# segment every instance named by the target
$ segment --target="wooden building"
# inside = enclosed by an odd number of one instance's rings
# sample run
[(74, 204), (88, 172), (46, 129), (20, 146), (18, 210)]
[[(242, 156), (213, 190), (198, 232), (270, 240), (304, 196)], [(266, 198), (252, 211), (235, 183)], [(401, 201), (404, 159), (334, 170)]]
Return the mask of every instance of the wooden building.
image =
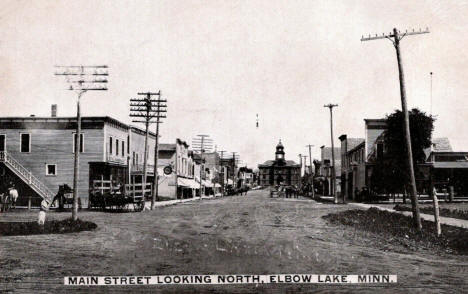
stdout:
[[(175, 199), (182, 199), (194, 197), (198, 188), (199, 190), (199, 184), (194, 180), (195, 164), (191, 152), (188, 148), (189, 146), (186, 142), (176, 138), (176, 142), (171, 144), (160, 144), (159, 151), (158, 173), (160, 176), (159, 187), (158, 189), (160, 197)], [(171, 173), (165, 173), (163, 169), (169, 167), (170, 167)]]
[[(74, 148), (76, 133), (76, 117), (36, 117), (0, 117), (0, 178), (0, 182), (10, 181), (15, 182), (19, 190), (20, 197), (19, 202), (24, 204), (25, 198), (31, 196), (38, 198), (44, 193), (56, 194), (60, 185), (66, 184), (73, 187)], [(94, 179), (109, 178), (122, 183), (127, 181), (131, 174), (134, 179), (141, 181), (144, 152), (144, 132), (138, 128), (127, 125), (115, 119), (107, 117), (83, 117), (81, 139), (78, 189), (83, 207), (87, 207), (90, 184)], [(153, 163), (155, 135), (150, 133), (148, 163)]]

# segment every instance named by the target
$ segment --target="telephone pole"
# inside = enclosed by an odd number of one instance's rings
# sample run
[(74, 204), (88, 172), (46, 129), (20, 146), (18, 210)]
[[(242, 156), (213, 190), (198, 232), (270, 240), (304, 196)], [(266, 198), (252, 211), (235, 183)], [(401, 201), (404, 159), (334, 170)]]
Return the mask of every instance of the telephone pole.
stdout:
[(309, 144), (305, 146), (308, 147), (309, 151), (309, 161), (310, 163), (309, 170), (311, 182), (312, 196), (313, 199), (315, 197), (314, 188), (314, 178), (313, 173), (312, 160), (311, 151), (311, 147), (314, 147), (314, 145)]
[(338, 200), (336, 190), (336, 178), (335, 165), (334, 146), (333, 125), (333, 108), (338, 106), (338, 104), (328, 104), (323, 106), (329, 108), (330, 112), (330, 121), (331, 141), (332, 160), (331, 173), (332, 187), (331, 191), (333, 195), (334, 199), (334, 203), (337, 204)]
[[(159, 143), (159, 124), (162, 123), (161, 119), (166, 118), (165, 114), (167, 111), (166, 104), (167, 100), (161, 98), (161, 91), (155, 92), (157, 93), (149, 92), (138, 93), (141, 97), (133, 99), (130, 99), (130, 117), (137, 117), (133, 122), (145, 123), (145, 141), (143, 175), (143, 199), (145, 202), (145, 195), (147, 176), (148, 145), (149, 129), (149, 124), (156, 123), (156, 130), (154, 164), (154, 173), (153, 188), (151, 202), (151, 209), (154, 209), (155, 202), (158, 197), (158, 172), (157, 168)], [(156, 95), (157, 99), (153, 99)]]
[(298, 154), (300, 167), (300, 175), (302, 178), (302, 154), (300, 154), (302, 153)]
[[(309, 156), (305, 155), (302, 155), (303, 160), (304, 172), (304, 177), (306, 173), (307, 163), (307, 157)], [(302, 184), (302, 177), (301, 179), (301, 186)]]
[(412, 211), (414, 223), (418, 231), (422, 231), (422, 226), (417, 198), (417, 193), (413, 162), (411, 140), (409, 122), (409, 116), (407, 108), (406, 90), (405, 87), (404, 74), (400, 46), (400, 41), (406, 36), (430, 33), (427, 27), (423, 32), (422, 30), (409, 32), (400, 33), (395, 27), (392, 33), (386, 34), (388, 35), (382, 34), (381, 36), (367, 37), (362, 37), (360, 41), (367, 41), (379, 39), (387, 39), (391, 41), (396, 49), (396, 53), (399, 73), (400, 89), (401, 102), (402, 106), (402, 111), (404, 115), (405, 132), (406, 142), (406, 147), (411, 188), (410, 190), (412, 206)]
[(239, 154), (238, 156), (237, 152), (232, 152), (232, 162), (233, 180), (233, 187), (236, 187), (237, 189), (237, 177), (235, 169), (236, 169), (236, 165), (239, 160)]
[[(55, 66), (56, 69), (55, 76), (64, 76), (69, 86), (67, 90), (74, 91), (77, 93), (77, 122), (75, 138), (74, 159), (73, 197), (72, 219), (77, 221), (78, 215), (78, 196), (79, 166), (79, 153), (83, 151), (81, 147), (82, 146), (81, 137), (81, 123), (80, 100), (84, 93), (90, 91), (107, 91), (108, 75), (108, 65), (88, 66), (79, 65), (81, 66)], [(46, 203), (46, 211), (51, 203)]]
[[(224, 196), (224, 189), (225, 185), (224, 180), (224, 168), (222, 164), (222, 161), (224, 153), (228, 151), (223, 150), (221, 151), (216, 151), (220, 153), (220, 163), (219, 167), (220, 166), (222, 170), (222, 180), (220, 180), (222, 187), (221, 186), (222, 190), (222, 196)], [(220, 177), (217, 178), (221, 179)]]
[(432, 118), (432, 114), (433, 100), (433, 96), (432, 94), (433, 86), (432, 82), (433, 84), (433, 72), (430, 72), (430, 114)]
[(196, 152), (198, 150), (200, 153), (200, 175), (199, 173), (200, 181), (200, 200), (202, 200), (202, 176), (204, 173), (204, 162), (203, 153), (207, 150), (211, 150), (213, 142), (209, 137), (208, 139), (209, 135), (198, 134), (196, 138), (192, 139), (192, 146)]

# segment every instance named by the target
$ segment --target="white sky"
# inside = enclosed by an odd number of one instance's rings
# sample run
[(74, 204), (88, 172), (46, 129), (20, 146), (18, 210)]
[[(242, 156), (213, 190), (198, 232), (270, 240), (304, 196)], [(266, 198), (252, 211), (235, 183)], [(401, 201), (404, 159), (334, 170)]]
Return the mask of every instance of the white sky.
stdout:
[[(318, 157), (320, 145), (330, 145), (329, 112), (323, 105), (330, 102), (340, 104), (334, 111), (336, 145), (340, 134), (356, 137), (364, 137), (364, 118), (379, 118), (401, 107), (395, 51), (389, 40), (360, 42), (362, 34), (390, 32), (395, 25), (400, 30), (429, 27), (432, 33), (403, 38), (402, 46), (409, 104), (430, 112), (430, 71), (434, 72), (433, 91), (433, 108), (438, 117), (435, 135), (449, 137), (455, 150), (468, 150), (468, 86), (468, 36), (468, 1), (291, 1), (173, 1), (5, 1), (0, 2), (0, 116), (49, 116), (51, 104), (58, 104), (59, 116), (75, 116), (75, 93), (65, 90), (65, 80), (54, 76), (54, 65), (85, 65), (106, 64), (110, 67), (109, 92), (85, 93), (82, 106), (83, 116), (108, 115), (128, 123), (128, 100), (140, 91), (161, 90), (168, 103), (168, 116), (161, 128), (163, 142), (172, 142), (178, 137), (191, 143), (191, 138), (200, 133), (210, 134), (220, 149), (239, 152), (242, 160), (252, 167), (273, 157), (275, 144), (281, 138), (285, 146), (286, 158), (298, 161), (298, 153), (307, 153), (306, 144), (314, 144), (314, 157)], [(260, 116), (260, 128), (255, 128), (255, 114)]]

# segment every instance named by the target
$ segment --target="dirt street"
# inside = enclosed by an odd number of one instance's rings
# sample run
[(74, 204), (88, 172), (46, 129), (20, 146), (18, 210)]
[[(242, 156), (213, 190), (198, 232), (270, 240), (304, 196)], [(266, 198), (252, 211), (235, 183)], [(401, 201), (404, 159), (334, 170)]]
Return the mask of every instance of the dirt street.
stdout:
[[(387, 247), (383, 244), (374, 244), (372, 236), (349, 228), (330, 225), (320, 217), (332, 212), (356, 208), (343, 205), (323, 204), (301, 199), (270, 199), (266, 191), (250, 191), (248, 195), (189, 202), (141, 213), (112, 213), (88, 211), (80, 212), (80, 218), (96, 222), (99, 228), (95, 231), (60, 235), (47, 235), (0, 237), (0, 291), (11, 290), (38, 292), (68, 292), (72, 291), (93, 292), (113, 291), (172, 292), (249, 293), (253, 292), (282, 293), (290, 291), (347, 293), (351, 292), (374, 293), (379, 290), (394, 293), (461, 292), (468, 287), (468, 256), (434, 256), (427, 251), (409, 252), (403, 247)], [(399, 283), (395, 285), (344, 286), (334, 285), (301, 285), (297, 284), (209, 286), (154, 286), (134, 287), (124, 286), (100, 288), (86, 287), (63, 287), (63, 277), (70, 275), (120, 275), (201, 274), (281, 274), (299, 273), (320, 274), (398, 274)], [(34, 220), (37, 212), (14, 212), (0, 215), (0, 221)], [(66, 218), (71, 214), (50, 212), (49, 218)]]

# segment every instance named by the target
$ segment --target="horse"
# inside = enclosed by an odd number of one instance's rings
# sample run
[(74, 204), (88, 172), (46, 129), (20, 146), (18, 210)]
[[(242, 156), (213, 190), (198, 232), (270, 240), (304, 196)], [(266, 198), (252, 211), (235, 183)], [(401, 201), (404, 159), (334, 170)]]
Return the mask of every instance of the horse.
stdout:
[(0, 206), (0, 211), (5, 212), (10, 210), (10, 208), (11, 202), (9, 193), (1, 193), (0, 196), (0, 202), (1, 208)]
[(18, 197), (18, 192), (15, 188), (11, 188), (9, 191), (9, 193), (11, 204), (13, 209), (16, 209), (16, 204)]

